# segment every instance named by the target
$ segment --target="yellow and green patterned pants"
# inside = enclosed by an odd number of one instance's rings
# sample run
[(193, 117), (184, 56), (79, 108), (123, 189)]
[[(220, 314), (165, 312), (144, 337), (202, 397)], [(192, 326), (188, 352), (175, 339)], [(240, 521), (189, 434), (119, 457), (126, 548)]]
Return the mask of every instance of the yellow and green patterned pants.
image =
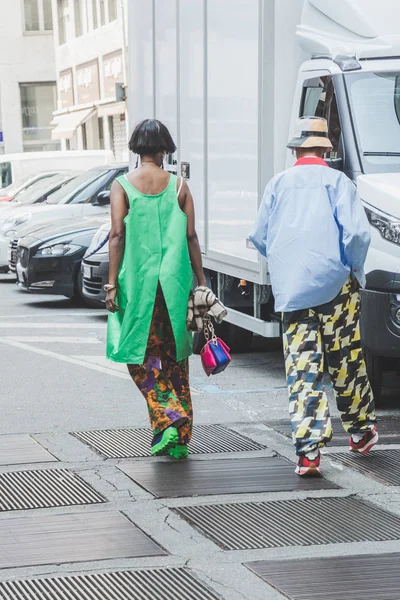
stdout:
[(370, 430), (376, 422), (373, 394), (368, 378), (361, 347), (359, 321), (360, 299), (358, 283), (353, 279), (349, 279), (337, 297), (329, 303), (310, 309), (300, 310), (283, 314), (283, 335), (286, 371), (289, 394), (289, 408), (292, 426), (292, 434), (297, 454), (309, 452), (325, 445), (332, 437), (332, 427), (327, 398), (323, 385), (324, 353), (326, 357), (329, 372), (343, 426), (349, 434), (360, 433)]

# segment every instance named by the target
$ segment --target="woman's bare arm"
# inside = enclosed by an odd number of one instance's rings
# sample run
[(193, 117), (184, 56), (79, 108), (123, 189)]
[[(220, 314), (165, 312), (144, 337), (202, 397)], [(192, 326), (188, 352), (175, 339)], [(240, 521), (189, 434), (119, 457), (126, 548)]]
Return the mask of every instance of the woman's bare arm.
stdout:
[(183, 195), (182, 209), (187, 217), (187, 236), (188, 246), (192, 268), (198, 281), (198, 285), (202, 286), (206, 286), (206, 283), (203, 269), (200, 245), (199, 242), (195, 227), (195, 214), (193, 198), (188, 186), (185, 181), (180, 195)]
[[(115, 181), (112, 186), (111, 191), (111, 229), (109, 241), (109, 283), (113, 285), (117, 284), (118, 273), (124, 250), (125, 240), (125, 228), (124, 219), (128, 213), (125, 192), (119, 183)], [(107, 292), (106, 303), (106, 307), (108, 311), (115, 312), (119, 309), (115, 301), (118, 290), (114, 289)]]

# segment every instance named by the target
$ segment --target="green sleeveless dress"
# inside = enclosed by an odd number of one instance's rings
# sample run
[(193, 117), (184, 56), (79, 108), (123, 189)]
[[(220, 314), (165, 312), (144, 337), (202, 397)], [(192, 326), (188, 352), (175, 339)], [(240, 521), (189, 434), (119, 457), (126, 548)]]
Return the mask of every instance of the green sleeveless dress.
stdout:
[(126, 192), (130, 208), (129, 213), (125, 218), (125, 248), (118, 277), (117, 303), (120, 308), (119, 312), (109, 314), (107, 336), (107, 357), (113, 361), (132, 364), (143, 364), (147, 345), (158, 284), (161, 285), (169, 315), (175, 340), (177, 362), (186, 358), (192, 354), (192, 334), (187, 331), (186, 320), (189, 295), (193, 284), (193, 278), (187, 242), (187, 218), (179, 206), (177, 195), (177, 177), (171, 174), (169, 182), (165, 190), (157, 195), (146, 195), (135, 189), (125, 176), (116, 179)]

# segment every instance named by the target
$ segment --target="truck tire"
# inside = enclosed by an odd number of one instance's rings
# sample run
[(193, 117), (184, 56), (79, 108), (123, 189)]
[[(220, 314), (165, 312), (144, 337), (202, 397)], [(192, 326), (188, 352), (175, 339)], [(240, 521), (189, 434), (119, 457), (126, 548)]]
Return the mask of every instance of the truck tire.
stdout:
[(383, 379), (383, 362), (382, 357), (378, 356), (374, 354), (368, 350), (363, 351), (365, 355), (366, 367), (368, 376), (372, 389), (374, 396), (375, 401), (378, 402), (381, 396)]

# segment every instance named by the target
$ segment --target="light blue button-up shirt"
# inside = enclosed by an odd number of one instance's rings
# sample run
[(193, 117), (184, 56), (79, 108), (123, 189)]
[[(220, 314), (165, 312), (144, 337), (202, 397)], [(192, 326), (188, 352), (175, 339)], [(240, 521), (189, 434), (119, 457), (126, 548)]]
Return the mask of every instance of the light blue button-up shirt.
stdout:
[(359, 281), (361, 286), (365, 285), (364, 265), (370, 242), (370, 227), (355, 185), (345, 174), (321, 164), (299, 164), (277, 175), (267, 185), (250, 239), (262, 255), (268, 257), (268, 268), (275, 300), (275, 311), (286, 312), (319, 306), (334, 299), (338, 294), (352, 272)]

